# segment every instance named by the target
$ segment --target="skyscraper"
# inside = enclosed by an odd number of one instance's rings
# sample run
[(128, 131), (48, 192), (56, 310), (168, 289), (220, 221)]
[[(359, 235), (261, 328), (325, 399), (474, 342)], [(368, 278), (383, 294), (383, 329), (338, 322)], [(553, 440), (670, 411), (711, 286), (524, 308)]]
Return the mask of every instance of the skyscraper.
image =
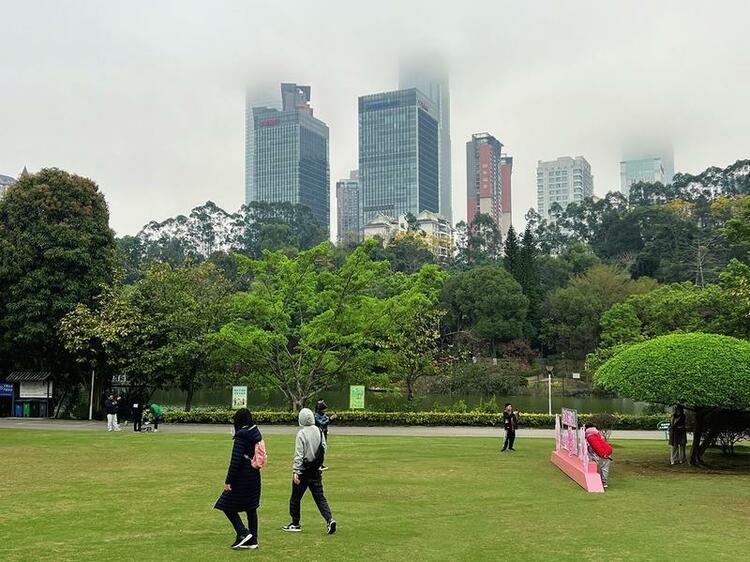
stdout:
[(503, 191), (501, 162), (503, 145), (493, 136), (487, 133), (476, 133), (466, 145), (467, 161), (467, 222), (471, 224), (478, 213), (490, 216), (502, 232), (502, 195)]
[(673, 157), (670, 151), (661, 156), (653, 155), (627, 159), (620, 162), (620, 191), (627, 197), (629, 196), (630, 188), (633, 184), (640, 182), (654, 183), (658, 182), (666, 185), (672, 182), (672, 178), (674, 174), (674, 168)]
[(438, 114), (436, 105), (420, 91), (413, 88), (405, 90), (363, 96), (359, 98), (359, 164), (360, 186), (360, 225), (364, 225), (379, 212), (395, 218), (406, 213), (417, 214), (424, 210), (439, 212), (438, 145)]
[(281, 86), (281, 110), (276, 107), (248, 105), (246, 112), (246, 201), (285, 202), (304, 205), (310, 208), (316, 220), (328, 229), (329, 223), (329, 132), (326, 124), (314, 117), (310, 102), (311, 87), (284, 82)]
[(547, 218), (552, 204), (557, 202), (564, 210), (569, 203), (580, 202), (584, 199), (593, 196), (593, 178), (590, 165), (583, 156), (572, 157), (560, 157), (552, 161), (538, 161), (537, 174), (537, 211), (543, 218)]
[(503, 153), (500, 158), (502, 191), (501, 206), (501, 230), (504, 240), (512, 223), (512, 178), (513, 158)]
[(450, 133), (450, 94), (448, 73), (442, 61), (436, 56), (402, 62), (399, 73), (399, 89), (417, 88), (435, 103), (438, 123), (439, 179), (439, 213), (452, 224), (451, 142)]
[(360, 217), (359, 208), (359, 177), (358, 170), (355, 170), (350, 173), (350, 178), (337, 181), (336, 186), (337, 210), (337, 240), (339, 244), (350, 244), (357, 243), (361, 238), (360, 225), (359, 221)]

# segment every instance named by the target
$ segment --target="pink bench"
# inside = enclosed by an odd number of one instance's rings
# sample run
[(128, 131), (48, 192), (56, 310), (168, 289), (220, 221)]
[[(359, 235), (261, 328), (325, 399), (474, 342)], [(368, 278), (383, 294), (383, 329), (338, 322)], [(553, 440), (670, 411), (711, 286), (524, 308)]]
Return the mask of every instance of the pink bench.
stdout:
[(586, 467), (577, 455), (571, 455), (566, 449), (560, 449), (552, 452), (549, 460), (554, 464), (568, 476), (588, 492), (599, 493), (603, 493), (604, 490), (600, 475), (597, 471), (597, 466), (595, 462), (588, 461)]

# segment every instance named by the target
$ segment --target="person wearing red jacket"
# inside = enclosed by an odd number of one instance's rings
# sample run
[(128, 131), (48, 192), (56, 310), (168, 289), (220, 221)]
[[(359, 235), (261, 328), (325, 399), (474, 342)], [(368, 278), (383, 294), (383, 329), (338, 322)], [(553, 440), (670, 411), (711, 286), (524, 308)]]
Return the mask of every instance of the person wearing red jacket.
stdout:
[(606, 490), (608, 486), (608, 479), (611, 460), (611, 455), (613, 450), (611, 446), (602, 436), (592, 422), (585, 423), (585, 436), (587, 443), (589, 454), (592, 460), (596, 462), (600, 472), (603, 486)]

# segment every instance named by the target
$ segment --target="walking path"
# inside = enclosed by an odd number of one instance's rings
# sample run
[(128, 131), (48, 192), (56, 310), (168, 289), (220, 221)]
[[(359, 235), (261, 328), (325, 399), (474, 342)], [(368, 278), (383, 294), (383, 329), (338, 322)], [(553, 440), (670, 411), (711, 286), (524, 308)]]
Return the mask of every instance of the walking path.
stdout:
[[(334, 425), (330, 430), (338, 435), (365, 436), (453, 437), (500, 437), (503, 433), (502, 428), (453, 426), (374, 426), (362, 427)], [(20, 418), (0, 418), (0, 429), (21, 429), (77, 431), (106, 431), (106, 421), (84, 421)], [(228, 424), (160, 424), (160, 433), (229, 433), (230, 429)], [(665, 440), (664, 432), (658, 431), (630, 430), (612, 431), (612, 439), (634, 439)], [(554, 429), (518, 429), (517, 438), (554, 438)], [(286, 425), (261, 425), (264, 434), (274, 435), (281, 434), (292, 435), (300, 428), (296, 426)], [(127, 425), (122, 429), (132, 431), (131, 426)]]

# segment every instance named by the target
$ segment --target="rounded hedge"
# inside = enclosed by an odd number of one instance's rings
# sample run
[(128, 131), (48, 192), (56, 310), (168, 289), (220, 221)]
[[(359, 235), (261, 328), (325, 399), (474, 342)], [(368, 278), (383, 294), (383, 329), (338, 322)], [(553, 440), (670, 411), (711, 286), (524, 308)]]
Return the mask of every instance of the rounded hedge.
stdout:
[(633, 399), (665, 404), (680, 404), (692, 407), (719, 407), (729, 409), (742, 409), (750, 407), (750, 342), (727, 336), (699, 333), (665, 335), (627, 347), (603, 364), (595, 373), (595, 381), (603, 387)]

